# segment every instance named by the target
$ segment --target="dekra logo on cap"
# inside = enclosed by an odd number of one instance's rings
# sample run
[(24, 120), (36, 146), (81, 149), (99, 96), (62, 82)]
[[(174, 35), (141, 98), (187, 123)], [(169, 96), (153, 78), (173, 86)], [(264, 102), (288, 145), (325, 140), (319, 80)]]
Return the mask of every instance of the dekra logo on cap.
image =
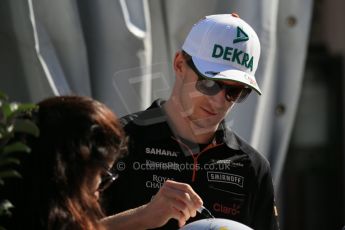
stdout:
[[(238, 64), (247, 68), (251, 71), (253, 71), (253, 67), (254, 57), (249, 54), (239, 49), (231, 47), (223, 46), (219, 44), (214, 44), (212, 55), (213, 58), (221, 58), (226, 61), (230, 61)], [(233, 41), (233, 44), (241, 42), (244, 42), (249, 40), (249, 38), (246, 32), (244, 31), (239, 27), (237, 27), (237, 32), (236, 37)]]
[(213, 58), (221, 58), (226, 61), (230, 61), (231, 62), (236, 63), (247, 68), (251, 71), (253, 71), (253, 67), (254, 57), (247, 53), (243, 51), (236, 48), (225, 46), (223, 46), (219, 44), (214, 44), (212, 55)]
[(245, 32), (239, 27), (237, 27), (237, 36), (233, 41), (233, 43), (235, 43), (247, 41), (249, 40), (249, 38), (246, 32)]

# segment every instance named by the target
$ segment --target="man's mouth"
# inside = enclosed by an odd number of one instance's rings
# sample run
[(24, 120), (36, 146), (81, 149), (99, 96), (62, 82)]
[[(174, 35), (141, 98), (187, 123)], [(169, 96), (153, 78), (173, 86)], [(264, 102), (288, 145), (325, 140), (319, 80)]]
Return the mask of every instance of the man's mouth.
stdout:
[(211, 116), (214, 116), (218, 114), (212, 110), (201, 107), (202, 110)]

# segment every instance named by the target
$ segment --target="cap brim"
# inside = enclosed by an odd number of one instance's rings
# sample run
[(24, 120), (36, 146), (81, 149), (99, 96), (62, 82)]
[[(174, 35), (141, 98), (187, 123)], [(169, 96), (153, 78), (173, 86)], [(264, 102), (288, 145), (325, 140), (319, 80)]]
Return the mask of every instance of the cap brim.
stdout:
[(192, 57), (193, 62), (196, 67), (201, 74), (207, 78), (209, 78), (215, 80), (219, 80), (226, 81), (228, 80), (237, 82), (242, 83), (253, 89), (260, 95), (262, 94), (254, 76), (247, 73), (239, 70), (230, 66), (203, 60), (196, 57)]

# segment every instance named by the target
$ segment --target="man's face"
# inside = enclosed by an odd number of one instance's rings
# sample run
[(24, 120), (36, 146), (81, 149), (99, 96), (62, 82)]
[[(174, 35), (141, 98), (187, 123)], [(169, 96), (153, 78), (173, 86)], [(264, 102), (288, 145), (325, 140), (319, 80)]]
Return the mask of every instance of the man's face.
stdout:
[[(198, 128), (207, 129), (213, 129), (217, 128), (219, 124), (225, 117), (232, 107), (234, 102), (226, 100), (225, 94), (225, 90), (222, 90), (216, 94), (211, 96), (206, 95), (198, 91), (195, 86), (198, 79), (197, 74), (186, 64), (185, 72), (183, 78), (182, 82), (182, 86), (180, 90), (180, 101), (182, 108), (185, 113), (185, 118), (193, 122)], [(235, 85), (241, 86), (241, 84), (234, 82), (226, 81), (222, 81), (222, 83), (230, 85)]]

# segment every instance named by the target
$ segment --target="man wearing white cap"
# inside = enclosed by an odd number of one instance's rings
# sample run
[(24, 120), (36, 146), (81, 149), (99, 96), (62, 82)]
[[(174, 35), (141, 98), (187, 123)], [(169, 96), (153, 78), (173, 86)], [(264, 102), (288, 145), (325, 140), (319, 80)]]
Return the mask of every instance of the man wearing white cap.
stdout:
[[(167, 179), (189, 184), (202, 198), (205, 206), (217, 218), (231, 219), (240, 222), (257, 230), (265, 230), (278, 229), (274, 201), (274, 195), (269, 164), (262, 156), (226, 126), (224, 120), (234, 104), (242, 102), (253, 90), (260, 94), (260, 89), (255, 79), (255, 72), (257, 68), (260, 54), (260, 42), (254, 30), (236, 14), (210, 15), (196, 23), (188, 35), (180, 51), (176, 53), (173, 64), (176, 79), (171, 96), (167, 101), (157, 100), (147, 110), (126, 116), (121, 120), (129, 137), (129, 155), (121, 161), (120, 176), (113, 189), (108, 190), (109, 199), (106, 204), (112, 212), (119, 212), (148, 202)], [(188, 219), (192, 215), (184, 210), (183, 205), (170, 207), (168, 203), (166, 208), (178, 210)], [(172, 219), (165, 225), (164, 229), (176, 229), (178, 224)], [(192, 221), (203, 218), (199, 213)]]

